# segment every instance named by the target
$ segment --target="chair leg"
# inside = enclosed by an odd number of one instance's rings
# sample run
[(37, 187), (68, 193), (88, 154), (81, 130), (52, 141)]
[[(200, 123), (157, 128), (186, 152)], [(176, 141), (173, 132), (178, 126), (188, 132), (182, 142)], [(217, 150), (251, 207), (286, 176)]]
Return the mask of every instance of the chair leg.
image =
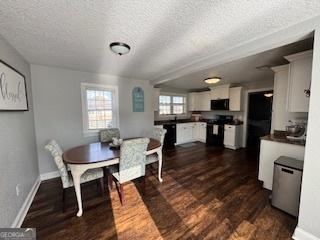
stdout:
[(109, 174), (108, 176), (108, 180), (109, 190), (112, 190), (113, 188), (113, 178), (112, 174)]
[(66, 190), (67, 189), (63, 188), (62, 200), (63, 204), (63, 212), (67, 211), (66, 210)]
[(145, 180), (145, 176), (142, 176), (141, 179), (140, 185), (142, 194), (145, 195), (145, 183), (146, 185)]
[(101, 177), (100, 179), (100, 183), (101, 193), (103, 197), (104, 195), (104, 190), (105, 192), (104, 187), (104, 177)]
[(124, 205), (124, 191), (123, 184), (120, 184), (119, 182), (119, 189), (120, 187), (119, 192), (120, 201), (122, 206)]

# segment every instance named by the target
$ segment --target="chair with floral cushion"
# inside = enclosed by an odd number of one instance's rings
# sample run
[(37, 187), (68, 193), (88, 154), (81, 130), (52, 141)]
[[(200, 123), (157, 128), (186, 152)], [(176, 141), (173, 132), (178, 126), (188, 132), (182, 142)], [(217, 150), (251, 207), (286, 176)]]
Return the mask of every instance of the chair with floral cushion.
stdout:
[(100, 142), (111, 142), (112, 140), (112, 138), (118, 138), (119, 140), (120, 136), (120, 132), (118, 128), (110, 128), (102, 130), (100, 132)]
[[(65, 211), (66, 207), (66, 189), (73, 187), (73, 179), (71, 173), (68, 169), (67, 165), (63, 162), (63, 160), (62, 156), (63, 152), (61, 148), (55, 140), (51, 140), (45, 145), (45, 149), (50, 152), (50, 153), (54, 160), (59, 172), (61, 178), (63, 190), (62, 198), (63, 204), (63, 211)], [(95, 180), (100, 180), (100, 184), (102, 195), (104, 191), (103, 172), (104, 171), (100, 168), (95, 168), (97, 169), (91, 169), (86, 171), (81, 177), (81, 183), (83, 183)]]
[(123, 183), (139, 178), (141, 178), (141, 188), (143, 195), (145, 192), (145, 169), (146, 153), (148, 145), (151, 139), (145, 138), (139, 138), (137, 139), (133, 139), (124, 141), (120, 148), (120, 157), (118, 166), (110, 166), (110, 171), (112, 175), (109, 175), (109, 185), (112, 190), (112, 180), (116, 181), (117, 191), (118, 189), (121, 204), (123, 205), (124, 201), (124, 196)]
[[(162, 166), (161, 165), (161, 161), (160, 163), (159, 161), (158, 154), (156, 153), (155, 153), (148, 155), (146, 158), (146, 165), (150, 165), (156, 162), (159, 162), (159, 163), (158, 166), (158, 177), (160, 182), (162, 181), (161, 174), (161, 170)], [(161, 152), (164, 142), (165, 135), (167, 131), (168, 130), (161, 128), (154, 128), (152, 134), (152, 138), (156, 139), (156, 140), (160, 141), (161, 145)]]

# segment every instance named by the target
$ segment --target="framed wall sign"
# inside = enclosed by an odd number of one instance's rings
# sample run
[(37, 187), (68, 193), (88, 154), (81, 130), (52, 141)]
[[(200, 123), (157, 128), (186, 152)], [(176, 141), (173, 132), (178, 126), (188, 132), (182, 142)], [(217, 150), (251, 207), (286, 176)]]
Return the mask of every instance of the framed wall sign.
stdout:
[(0, 61), (0, 111), (28, 111), (28, 106), (26, 86), (25, 79), (24, 75), (18, 72), (18, 71), (1, 60)]
[(133, 112), (144, 112), (144, 92), (142, 88), (140, 87), (134, 87), (134, 89), (132, 91), (132, 96)]

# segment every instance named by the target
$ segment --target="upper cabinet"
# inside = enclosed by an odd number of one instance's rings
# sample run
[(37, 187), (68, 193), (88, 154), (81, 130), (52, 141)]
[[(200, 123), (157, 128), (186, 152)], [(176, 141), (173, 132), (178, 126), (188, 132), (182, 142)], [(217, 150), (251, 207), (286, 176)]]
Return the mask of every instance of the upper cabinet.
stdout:
[(290, 62), (289, 66), (288, 87), (287, 111), (292, 112), (308, 112), (309, 104), (309, 98), (306, 94), (305, 91), (310, 89), (311, 78), (312, 66), (312, 58), (313, 50), (308, 50), (310, 51), (306, 51), (284, 57)]
[(295, 118), (295, 115), (291, 113), (287, 112), (286, 108), (287, 106), (287, 97), (286, 93), (288, 88), (288, 82), (289, 64), (285, 64), (287, 65), (276, 66), (271, 68), (274, 72), (274, 79), (273, 100), (272, 115), (271, 128), (271, 132), (274, 132), (274, 130), (280, 130), (285, 131), (287, 126), (290, 119)]
[(211, 107), (211, 92), (209, 91), (206, 91), (198, 93), (197, 99), (198, 103), (198, 110), (201, 111), (210, 111)]
[(242, 87), (236, 87), (230, 88), (230, 84), (225, 84), (227, 85), (222, 85), (209, 88), (211, 89), (210, 91), (198, 92), (193, 92), (188, 94), (188, 110), (191, 111), (211, 111), (211, 100), (228, 99), (230, 99), (229, 105), (230, 111), (242, 111)]
[(200, 94), (196, 92), (191, 92), (193, 93), (189, 93), (188, 96), (188, 110), (191, 111), (197, 111), (198, 109), (198, 98), (199, 100), (198, 95)]
[(232, 111), (242, 111), (242, 87), (234, 87), (229, 89), (229, 110)]
[(193, 92), (188, 94), (188, 110), (191, 111), (210, 111), (211, 103), (211, 92), (209, 91), (205, 91), (203, 92)]
[(210, 100), (228, 99), (229, 99), (229, 91), (230, 85), (228, 84), (224, 85), (222, 85), (214, 87), (211, 87), (210, 96), (211, 99)]

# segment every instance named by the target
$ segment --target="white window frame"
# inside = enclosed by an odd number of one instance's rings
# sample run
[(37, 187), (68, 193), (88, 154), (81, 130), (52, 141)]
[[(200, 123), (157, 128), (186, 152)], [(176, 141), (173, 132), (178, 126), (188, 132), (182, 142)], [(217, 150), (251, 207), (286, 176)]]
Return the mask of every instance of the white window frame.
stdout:
[(88, 115), (87, 100), (87, 96), (86, 92), (87, 90), (110, 91), (113, 93), (112, 106), (112, 127), (114, 128), (118, 128), (119, 126), (119, 111), (118, 90), (118, 86), (108, 85), (89, 83), (81, 83), (81, 97), (82, 107), (83, 129), (83, 133), (85, 137), (95, 136), (99, 136), (100, 129), (96, 129), (92, 130), (88, 128)]
[[(171, 93), (164, 92), (160, 92), (159, 97), (158, 95), (159, 101), (158, 99), (159, 116), (186, 116), (187, 114), (187, 103), (188, 99), (187, 98), (187, 94)], [(170, 110), (170, 114), (160, 114), (160, 96), (169, 96), (171, 97)], [(184, 107), (184, 112), (181, 114), (174, 114), (173, 111), (173, 105), (183, 105)], [(185, 101), (184, 104), (173, 104), (173, 97), (184, 97)]]

